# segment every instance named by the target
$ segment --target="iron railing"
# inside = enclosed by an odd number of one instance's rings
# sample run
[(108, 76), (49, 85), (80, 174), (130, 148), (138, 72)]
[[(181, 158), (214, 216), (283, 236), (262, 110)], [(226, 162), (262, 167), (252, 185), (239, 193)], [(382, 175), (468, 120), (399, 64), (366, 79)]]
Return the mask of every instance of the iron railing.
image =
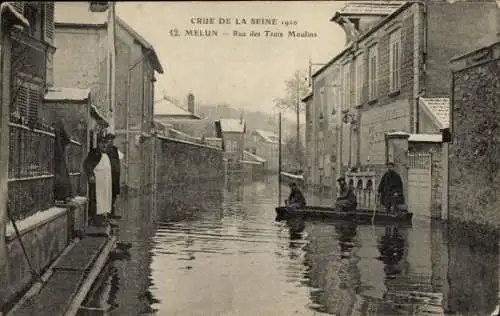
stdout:
[[(9, 206), (15, 219), (21, 219), (27, 217), (39, 211), (48, 209), (55, 204), (54, 195), (55, 167), (54, 157), (55, 135), (51, 128), (33, 128), (17, 123), (10, 122), (9, 127), (9, 155), (8, 188)], [(83, 158), (82, 144), (72, 140), (67, 153), (68, 168), (74, 194), (78, 192), (80, 185), (80, 165)]]

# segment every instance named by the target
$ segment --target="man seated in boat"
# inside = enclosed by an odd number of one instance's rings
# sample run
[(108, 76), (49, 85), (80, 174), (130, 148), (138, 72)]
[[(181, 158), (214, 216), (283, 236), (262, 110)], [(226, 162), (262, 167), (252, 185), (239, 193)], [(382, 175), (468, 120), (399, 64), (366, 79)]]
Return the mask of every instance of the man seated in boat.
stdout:
[(290, 194), (288, 198), (285, 202), (288, 207), (302, 208), (306, 206), (306, 200), (303, 194), (295, 182), (293, 182), (289, 184), (289, 186), (291, 190)]
[(405, 201), (403, 193), (403, 183), (401, 177), (394, 169), (395, 165), (391, 162), (386, 162), (387, 170), (382, 177), (378, 187), (378, 197), (380, 202), (386, 209), (387, 213), (394, 213), (398, 211), (400, 206), (404, 206)]
[(341, 177), (336, 180), (339, 184), (339, 194), (336, 201), (335, 208), (336, 210), (345, 211), (347, 212), (356, 210), (357, 206), (357, 198), (352, 187), (348, 186), (344, 177)]

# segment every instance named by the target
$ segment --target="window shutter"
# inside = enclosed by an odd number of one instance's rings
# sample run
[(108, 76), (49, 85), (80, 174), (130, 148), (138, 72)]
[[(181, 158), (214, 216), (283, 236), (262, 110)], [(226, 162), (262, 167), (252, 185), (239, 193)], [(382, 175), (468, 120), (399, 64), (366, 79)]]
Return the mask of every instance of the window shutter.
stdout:
[(54, 2), (50, 1), (48, 1), (44, 3), (44, 9), (45, 7), (44, 14), (45, 12), (44, 19), (44, 40), (48, 43), (53, 44), (54, 38)]
[(26, 84), (21, 84), (23, 85), (18, 86), (16, 99), (16, 109), (22, 117), (27, 117), (28, 112), (29, 100), (29, 90)]
[(29, 103), (27, 116), (29, 120), (37, 121), (38, 117), (38, 107), (40, 103), (40, 92), (37, 85), (30, 84), (29, 87)]
[(22, 15), (24, 15), (24, 2), (20, 1), (11, 1), (10, 3), (14, 9)]

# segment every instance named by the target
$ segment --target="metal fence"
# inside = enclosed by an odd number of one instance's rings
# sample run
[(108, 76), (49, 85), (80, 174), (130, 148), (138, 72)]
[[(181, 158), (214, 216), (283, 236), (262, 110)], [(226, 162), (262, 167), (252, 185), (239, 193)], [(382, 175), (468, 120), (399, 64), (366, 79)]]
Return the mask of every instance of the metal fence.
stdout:
[[(54, 155), (55, 135), (52, 131), (39, 129), (33, 129), (24, 125), (10, 122), (9, 125), (9, 156), (8, 185), (9, 207), (13, 215), (17, 219), (21, 219), (29, 216), (39, 211), (47, 209), (54, 205), (54, 190), (55, 170)], [(78, 142), (72, 141), (68, 149), (67, 159), (73, 191), (78, 190), (80, 179), (80, 165), (83, 157), (82, 146)]]

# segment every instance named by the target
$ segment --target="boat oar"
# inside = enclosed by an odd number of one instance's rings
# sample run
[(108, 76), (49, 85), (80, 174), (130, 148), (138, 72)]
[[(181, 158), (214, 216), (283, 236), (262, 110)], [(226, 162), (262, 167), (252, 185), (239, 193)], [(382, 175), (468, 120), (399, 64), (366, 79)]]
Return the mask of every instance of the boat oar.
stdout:
[(373, 226), (374, 223), (376, 212), (377, 207), (378, 203), (378, 193), (375, 197), (375, 202), (372, 218), (371, 222)]

